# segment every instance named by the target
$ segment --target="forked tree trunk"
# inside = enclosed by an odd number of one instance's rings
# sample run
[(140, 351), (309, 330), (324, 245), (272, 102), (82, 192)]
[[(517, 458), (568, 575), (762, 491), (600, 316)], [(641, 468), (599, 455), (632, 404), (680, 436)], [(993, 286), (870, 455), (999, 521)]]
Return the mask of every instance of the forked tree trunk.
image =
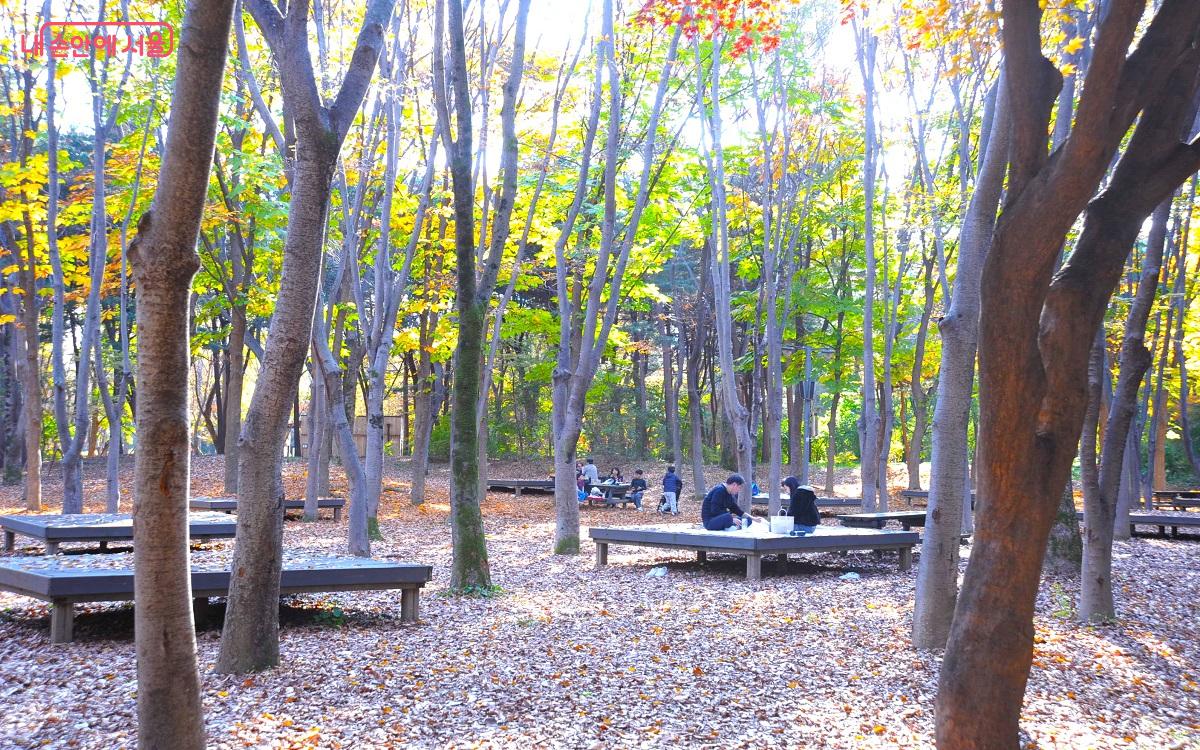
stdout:
[(310, 344), (332, 180), (340, 147), (363, 99), (383, 43), (385, 25), (392, 12), (394, 0), (369, 0), (350, 66), (332, 108), (326, 108), (317, 98), (307, 40), (308, 1), (290, 3), (286, 18), (268, 0), (253, 0), (248, 6), (262, 30), (279, 65), (282, 88), (298, 132), (282, 274), (261, 371), (242, 430), (240, 457), (238, 527), (232, 566), (240, 573), (231, 579), (227, 612), (216, 669), (225, 674), (267, 669), (278, 663), (278, 604), (282, 550), (283, 497), (277, 481), (282, 465), (282, 449), (294, 396)]
[(190, 350), (188, 311), (191, 279), (201, 263), (195, 251), (215, 139), (233, 0), (188, 3), (183, 25), (162, 173), (172, 177), (159, 183), (151, 210), (143, 216), (129, 255), (137, 283), (137, 316), (140, 338), (135, 422), (140, 440), (135, 462), (134, 505), (134, 581), (137, 678), (138, 740), (139, 748), (203, 749), (205, 737), (192, 610), (188, 522), (190, 435), (188, 374)]
[[(1164, 0), (1129, 54), (1145, 6), (1140, 3), (1113, 3), (1100, 25), (1072, 133), (1051, 158), (1048, 147), (1049, 121), (1061, 77), (1040, 51), (1041, 8), (1034, 2), (1003, 4), (1006, 83), (1013, 122), (1007, 197), (985, 263), (981, 287), (980, 341), (979, 510), (975, 538), (941, 671), (937, 708), (937, 742), (942, 747), (1017, 748), (1022, 701), (1033, 654), (1033, 617), (1046, 541), (1076, 451), (1086, 405), (1085, 379), (1091, 338), (1078, 333), (1096, 331), (1143, 219), (1197, 169), (1199, 151), (1178, 139), (1192, 116), (1198, 57), (1188, 51), (1200, 26), (1200, 5), (1187, 0)], [(1087, 213), (1077, 246), (1061, 270), (1055, 271), (1065, 237), (1086, 206)], [(1135, 119), (1138, 123), (1102, 194), (1094, 196)]]

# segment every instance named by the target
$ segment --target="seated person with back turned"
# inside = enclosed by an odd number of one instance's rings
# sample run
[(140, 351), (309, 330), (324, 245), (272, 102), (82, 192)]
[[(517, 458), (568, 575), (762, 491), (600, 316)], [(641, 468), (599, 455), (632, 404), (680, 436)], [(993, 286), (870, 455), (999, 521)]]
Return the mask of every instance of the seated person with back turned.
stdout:
[(714, 486), (705, 497), (702, 506), (702, 520), (705, 529), (714, 531), (735, 530), (749, 527), (752, 522), (751, 517), (744, 513), (735, 500), (745, 484), (745, 480), (738, 473), (729, 476), (725, 483)]
[(794, 518), (794, 530), (812, 533), (820, 524), (820, 518), (816, 502), (816, 494), (809, 485), (800, 485), (799, 480), (794, 476), (790, 476), (782, 481), (782, 485), (789, 493), (790, 499), (787, 514)]

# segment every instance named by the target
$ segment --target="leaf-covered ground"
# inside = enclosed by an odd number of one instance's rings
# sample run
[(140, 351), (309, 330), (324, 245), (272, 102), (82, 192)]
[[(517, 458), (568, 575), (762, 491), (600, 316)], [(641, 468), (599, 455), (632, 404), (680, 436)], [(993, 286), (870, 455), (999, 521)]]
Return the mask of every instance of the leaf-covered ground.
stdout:
[[(484, 509), (493, 578), (503, 591), (492, 598), (446, 596), (450, 555), (446, 470), (436, 466), (430, 483), (434, 500), (420, 511), (407, 504), (407, 469), (401, 466), (387, 480), (382, 527), (387, 541), (373, 545), (374, 556), (433, 564), (435, 580), (423, 595), (420, 625), (401, 625), (398, 594), (361, 592), (294, 597), (284, 609), (280, 668), (245, 678), (212, 674), (220, 631), (215, 625), (198, 634), (210, 747), (721, 747), (930, 747), (939, 656), (908, 645), (915, 571), (900, 573), (895, 557), (812, 555), (782, 571), (768, 560), (762, 582), (745, 582), (741, 560), (712, 558), (702, 567), (688, 553), (611, 547), (608, 568), (594, 570), (591, 543), (575, 558), (552, 555), (553, 509), (550, 495), (490, 495)], [(1074, 581), (1047, 579), (1039, 596), (1036, 653), (1022, 723), (1027, 745), (1043, 748), (1200, 748), (1200, 621), (1200, 542), (1138, 539), (1116, 545), (1119, 622), (1104, 627), (1082, 627), (1071, 621)], [(50, 646), (46, 604), (0, 592), (0, 747), (133, 748), (136, 681), (131, 608), (126, 604), (82, 605), (72, 645)], [(287, 548), (339, 552), (345, 547), (345, 525), (325, 521), (286, 524)], [(221, 459), (199, 458), (194, 465), (193, 494), (220, 494)], [(584, 526), (648, 522), (655, 514), (600, 508), (582, 511)], [(548, 461), (494, 464), (492, 476), (545, 476)], [(20, 511), (19, 488), (0, 488), (0, 512)], [(86, 486), (92, 497), (102, 499), (102, 466), (89, 465)], [(300, 494), (303, 466), (288, 464), (288, 491)], [(46, 477), (46, 498), (57, 500), (56, 467)], [(684, 516), (699, 514), (688, 492)], [(647, 576), (652, 567), (666, 565), (665, 577)]]

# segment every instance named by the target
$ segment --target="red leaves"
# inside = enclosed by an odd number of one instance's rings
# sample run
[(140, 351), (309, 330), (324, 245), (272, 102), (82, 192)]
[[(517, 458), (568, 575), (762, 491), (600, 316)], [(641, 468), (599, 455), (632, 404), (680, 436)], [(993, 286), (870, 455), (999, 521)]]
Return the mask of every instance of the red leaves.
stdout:
[(707, 40), (735, 37), (729, 53), (735, 58), (757, 45), (767, 52), (775, 50), (781, 41), (781, 0), (647, 0), (636, 17), (639, 23), (667, 28), (680, 25), (686, 37), (690, 40), (700, 37)]

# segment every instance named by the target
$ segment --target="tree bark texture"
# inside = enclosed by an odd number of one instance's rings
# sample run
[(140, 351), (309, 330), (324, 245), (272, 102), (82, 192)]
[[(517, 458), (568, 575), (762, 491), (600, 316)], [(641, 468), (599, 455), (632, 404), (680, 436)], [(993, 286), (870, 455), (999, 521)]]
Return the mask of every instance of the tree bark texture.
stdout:
[(291, 408), (310, 343), (334, 167), (345, 135), (361, 104), (383, 44), (384, 30), (395, 0), (369, 1), (351, 63), (331, 108), (320, 103), (308, 47), (308, 1), (290, 3), (286, 18), (268, 0), (255, 0), (247, 5), (258, 23), (279, 66), (281, 84), (288, 111), (295, 120), (297, 139), (282, 275), (260, 375), (243, 425), (239, 446), (239, 494), (238, 525), (227, 611), (217, 664), (218, 672), (237, 673), (266, 669), (278, 663), (278, 603), (282, 550), (283, 498), (277, 482)]
[(195, 250), (208, 184), (234, 0), (188, 3), (183, 22), (170, 121), (161, 171), (172, 179), (160, 181), (150, 211), (143, 216), (129, 254), (138, 287), (137, 312), (140, 340), (137, 380), (136, 423), (140, 441), (135, 461), (134, 501), (135, 619), (137, 666), (138, 745), (142, 748), (204, 748), (205, 737), (193, 620), (189, 555), (188, 500), (190, 458), (188, 301), (191, 279), (201, 264)]
[[(1008, 193), (982, 273), (980, 329), (979, 507), (974, 547), (957, 605), (941, 676), (937, 708), (937, 741), (943, 747), (1017, 748), (1020, 709), (1033, 651), (1032, 617), (1047, 537), (1076, 451), (1087, 400), (1085, 387), (1088, 352), (1135, 235), (1126, 219), (1146, 216), (1197, 168), (1197, 148), (1179, 141), (1183, 121), (1191, 122), (1197, 55), (1193, 45), (1200, 23), (1200, 5), (1182, 0), (1165, 0), (1127, 58), (1145, 4), (1114, 0), (1101, 23), (1071, 135), (1051, 157), (1048, 148), (1049, 119), (1062, 76), (1040, 52), (1040, 6), (1031, 0), (1004, 4), (1005, 79), (1013, 121)], [(1074, 253), (1056, 274), (1060, 249), (1072, 224), (1086, 206), (1088, 215)], [(1138, 124), (1103, 193), (1092, 198), (1135, 118)]]

